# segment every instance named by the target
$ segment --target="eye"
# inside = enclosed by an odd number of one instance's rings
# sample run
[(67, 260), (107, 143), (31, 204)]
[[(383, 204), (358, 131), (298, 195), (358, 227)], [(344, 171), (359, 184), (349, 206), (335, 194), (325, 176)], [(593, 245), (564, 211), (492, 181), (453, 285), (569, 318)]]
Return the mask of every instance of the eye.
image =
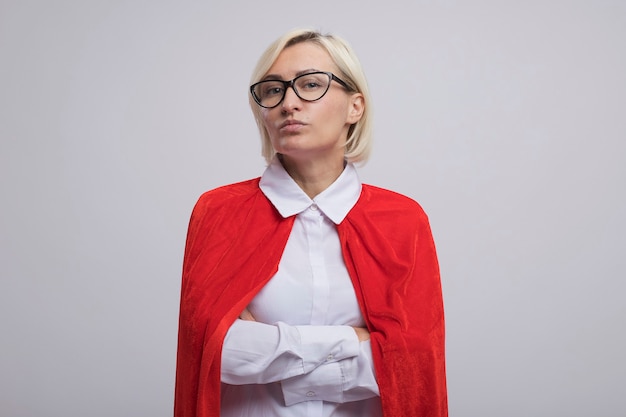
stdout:
[(323, 89), (327, 87), (328, 81), (325, 75), (321, 74), (309, 74), (303, 76), (297, 80), (297, 88), (302, 91), (313, 91)]
[(270, 86), (263, 90), (262, 95), (265, 97), (273, 96), (282, 94), (283, 88), (279, 86)]
[(308, 89), (312, 89), (319, 88), (320, 86), (319, 82), (315, 81), (308, 81), (305, 83), (303, 83), (302, 88)]
[(284, 86), (282, 83), (274, 81), (266, 81), (268, 82), (263, 82), (258, 85), (255, 90), (256, 90), (257, 96), (263, 99), (282, 95), (284, 90)]

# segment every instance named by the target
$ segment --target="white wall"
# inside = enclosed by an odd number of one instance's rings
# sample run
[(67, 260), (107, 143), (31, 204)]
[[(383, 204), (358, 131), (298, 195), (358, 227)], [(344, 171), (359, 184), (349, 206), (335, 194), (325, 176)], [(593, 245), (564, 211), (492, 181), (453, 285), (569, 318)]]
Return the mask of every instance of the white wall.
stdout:
[(274, 38), (293, 27), (310, 26), (345, 36), (359, 53), (368, 75), (376, 107), (376, 148), (371, 162), (361, 171), (365, 181), (406, 193), (421, 202), (430, 215), (439, 251), (446, 304), (449, 393), (451, 417), (625, 416), (626, 412), (625, 264), (626, 94), (626, 4), (622, 1), (394, 1), (378, 2), (319, 0), (311, 2), (2, 0), (0, 8), (0, 417), (169, 416), (172, 410), (180, 271), (188, 214), (201, 191), (261, 174), (263, 167), (258, 137), (247, 103), (248, 77), (260, 53)]

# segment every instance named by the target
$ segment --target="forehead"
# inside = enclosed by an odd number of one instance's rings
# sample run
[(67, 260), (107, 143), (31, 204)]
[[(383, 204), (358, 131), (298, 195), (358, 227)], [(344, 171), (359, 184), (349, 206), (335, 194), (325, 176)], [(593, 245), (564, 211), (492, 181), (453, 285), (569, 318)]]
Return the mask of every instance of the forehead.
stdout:
[(284, 78), (293, 78), (299, 73), (305, 70), (315, 70), (336, 72), (337, 68), (329, 54), (319, 45), (309, 42), (303, 42), (287, 47), (281, 52), (268, 71), (267, 75), (271, 74), (280, 76)]

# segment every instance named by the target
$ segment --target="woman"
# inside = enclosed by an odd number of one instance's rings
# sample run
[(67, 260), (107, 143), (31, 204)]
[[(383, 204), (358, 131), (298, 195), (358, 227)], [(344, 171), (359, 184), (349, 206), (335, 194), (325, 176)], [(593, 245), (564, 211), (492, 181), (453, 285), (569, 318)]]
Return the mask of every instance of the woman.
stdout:
[(263, 139), (263, 153), (269, 164), (262, 177), (207, 192), (198, 200), (190, 221), (183, 270), (175, 408), (175, 417), (242, 416), (405, 417), (447, 416), (442, 298), (436, 254), (427, 218), (419, 204), (402, 195), (360, 183), (353, 163), (366, 161), (370, 147), (370, 99), (361, 66), (349, 46), (340, 38), (300, 29), (286, 34), (271, 45), (261, 57), (252, 77), (249, 100)]

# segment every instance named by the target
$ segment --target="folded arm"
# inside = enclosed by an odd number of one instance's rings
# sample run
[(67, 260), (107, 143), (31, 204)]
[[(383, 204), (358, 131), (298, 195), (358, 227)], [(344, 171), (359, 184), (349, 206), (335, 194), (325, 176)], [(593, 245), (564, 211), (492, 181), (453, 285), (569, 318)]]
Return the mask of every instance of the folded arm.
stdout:
[(336, 402), (354, 401), (377, 396), (378, 390), (372, 364), (369, 334), (366, 329), (335, 325), (331, 326), (291, 326), (280, 322), (275, 325), (266, 324), (255, 321), (246, 309), (230, 328), (225, 339), (222, 352), (222, 381), (231, 385), (254, 384), (264, 384), (280, 381), (287, 405), (309, 400), (322, 400)]

